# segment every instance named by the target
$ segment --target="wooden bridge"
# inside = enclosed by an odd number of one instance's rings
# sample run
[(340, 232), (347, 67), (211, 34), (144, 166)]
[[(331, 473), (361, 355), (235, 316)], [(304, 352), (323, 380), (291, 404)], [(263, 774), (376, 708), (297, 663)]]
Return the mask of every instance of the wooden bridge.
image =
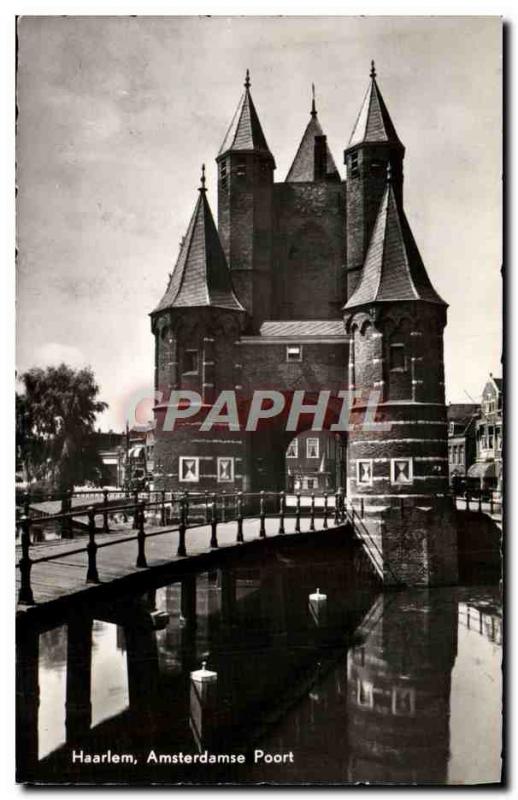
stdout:
[[(136, 497), (124, 499), (114, 506), (105, 495), (103, 503), (84, 508), (77, 507), (62, 513), (37, 517), (24, 515), (19, 521), (21, 532), (17, 568), (18, 612), (23, 615), (34, 609), (63, 603), (71, 599), (96, 599), (106, 595), (108, 587), (126, 590), (143, 583), (143, 578), (162, 573), (178, 577), (186, 573), (215, 567), (224, 553), (235, 552), (239, 549), (256, 548), (267, 539), (298, 536), (324, 535), (343, 529), (362, 544), (373, 572), (381, 580), (383, 576), (382, 555), (362, 520), (363, 510), (354, 509), (339, 490), (335, 495), (303, 498), (298, 493), (289, 507), (285, 492), (236, 493), (232, 495), (177, 495), (161, 493), (158, 499)], [(64, 538), (35, 543), (32, 533), (41, 525), (58, 524)], [(84, 519), (86, 537), (74, 538), (73, 522)], [(111, 522), (119, 514), (128, 520), (126, 528), (110, 529)]]

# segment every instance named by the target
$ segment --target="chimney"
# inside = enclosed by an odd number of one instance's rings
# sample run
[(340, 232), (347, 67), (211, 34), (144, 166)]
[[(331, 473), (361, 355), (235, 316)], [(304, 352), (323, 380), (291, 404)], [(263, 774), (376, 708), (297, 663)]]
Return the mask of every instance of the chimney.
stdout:
[(327, 171), (327, 144), (325, 135), (316, 135), (314, 142), (314, 180), (325, 180)]

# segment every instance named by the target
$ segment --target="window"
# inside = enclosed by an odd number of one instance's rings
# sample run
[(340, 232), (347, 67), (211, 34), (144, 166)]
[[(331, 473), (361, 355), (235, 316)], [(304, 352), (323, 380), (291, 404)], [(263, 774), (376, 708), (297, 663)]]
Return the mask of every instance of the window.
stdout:
[(286, 362), (300, 362), (302, 359), (302, 345), (288, 345), (286, 348)]
[(372, 459), (365, 459), (361, 460), (356, 460), (356, 479), (358, 484), (365, 485), (372, 485)]
[(390, 369), (393, 370), (406, 371), (406, 362), (405, 345), (401, 343), (390, 344)]
[(357, 686), (357, 701), (358, 705), (372, 708), (374, 704), (373, 691), (373, 685), (371, 682), (365, 681), (358, 679)]
[(391, 460), (391, 483), (394, 485), (407, 485), (413, 483), (413, 463), (412, 458), (396, 458)]
[(455, 431), (455, 424), (454, 422), (450, 422), (449, 425), (449, 433), (452, 435), (454, 435)]
[(236, 176), (241, 177), (245, 177), (246, 175), (246, 160), (242, 159), (237, 162), (236, 169)]
[(459, 448), (459, 464), (465, 465), (464, 464), (465, 458), (464, 445), (460, 445)]
[(308, 438), (306, 441), (306, 457), (309, 459), (315, 459), (319, 458), (319, 442), (318, 438)]
[(220, 163), (220, 181), (222, 189), (227, 189), (228, 185), (227, 163), (224, 161)]
[(413, 716), (415, 713), (415, 692), (414, 688), (392, 687), (392, 714), (400, 716)]
[(305, 479), (305, 488), (310, 491), (318, 488), (318, 481), (317, 479), (309, 478), (309, 477)]
[(350, 158), (350, 177), (355, 178), (359, 176), (358, 153), (353, 153)]
[(286, 452), (286, 457), (289, 458), (297, 458), (298, 456), (298, 439), (294, 439), (289, 445)]
[(218, 457), (217, 462), (217, 477), (218, 483), (234, 483), (234, 458), (230, 457)]
[(186, 350), (184, 354), (184, 365), (183, 374), (198, 374), (198, 350)]
[(180, 456), (179, 461), (179, 478), (180, 482), (193, 483), (199, 482), (199, 458), (197, 457)]

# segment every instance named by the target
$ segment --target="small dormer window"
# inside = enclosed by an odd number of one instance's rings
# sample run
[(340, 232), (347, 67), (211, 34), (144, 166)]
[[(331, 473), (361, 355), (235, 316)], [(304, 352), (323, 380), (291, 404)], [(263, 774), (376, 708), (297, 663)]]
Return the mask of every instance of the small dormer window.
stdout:
[(302, 345), (288, 345), (286, 349), (286, 362), (298, 362), (302, 361)]
[(350, 177), (355, 178), (359, 176), (358, 153), (353, 153), (350, 158)]
[(220, 163), (220, 184), (222, 188), (226, 190), (228, 187), (228, 181), (227, 164), (225, 160)]
[(186, 350), (184, 354), (184, 365), (183, 374), (197, 374), (199, 369), (198, 350)]
[(390, 370), (405, 371), (406, 369), (406, 362), (405, 345), (402, 343), (395, 343), (390, 345)]

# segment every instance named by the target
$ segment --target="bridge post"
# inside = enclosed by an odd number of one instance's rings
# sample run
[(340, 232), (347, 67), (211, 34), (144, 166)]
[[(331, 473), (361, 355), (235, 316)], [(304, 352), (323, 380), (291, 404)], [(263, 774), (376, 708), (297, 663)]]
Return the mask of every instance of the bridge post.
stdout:
[(30, 508), (31, 496), (29, 491), (28, 491), (24, 493), (23, 510), (23, 516), (28, 517), (30, 516)]
[(135, 490), (133, 499), (134, 503), (134, 507), (133, 526), (132, 524), (133, 529), (137, 529), (138, 527), (138, 511), (139, 495), (138, 490)]
[(364, 520), (365, 516), (364, 501), (364, 497), (362, 496), (360, 500), (360, 515), (362, 520)]
[(338, 489), (335, 495), (335, 511), (334, 518), (335, 526), (338, 527), (340, 523), (340, 493)]
[(326, 529), (328, 528), (328, 496), (327, 492), (324, 492), (324, 511), (323, 524), (323, 528)]
[(301, 521), (301, 494), (299, 490), (296, 495), (296, 513), (295, 528), (295, 532), (299, 533), (301, 529), (300, 525)]
[(221, 521), (225, 523), (225, 508), (226, 494), (224, 490), (222, 490), (221, 495)]
[(260, 495), (260, 529), (259, 534), (260, 538), (266, 538), (265, 519), (265, 494), (264, 490), (261, 490)]
[(217, 534), (217, 509), (216, 502), (217, 501), (213, 500), (211, 506), (211, 532), (210, 546), (213, 550), (218, 547)]
[(482, 493), (480, 493), (478, 503), (478, 510), (480, 514), (482, 511)]
[(470, 497), (469, 492), (466, 492), (466, 510), (469, 511), (470, 511), (470, 507), (469, 503), (470, 501)]
[(146, 536), (145, 531), (145, 501), (143, 500), (139, 503), (139, 507), (138, 538), (137, 536), (138, 544), (138, 552), (136, 564), (137, 567), (146, 568), (147, 564), (145, 553), (145, 540)]
[(160, 522), (161, 526), (165, 526), (166, 524), (165, 501), (165, 497), (166, 495), (165, 490), (161, 490), (160, 511)]
[(103, 491), (103, 506), (104, 504), (103, 513), (103, 533), (109, 532), (108, 513), (108, 492), (105, 488)]
[(27, 515), (20, 520), (21, 528), (21, 538), (22, 554), (19, 565), (21, 581), (19, 591), (18, 602), (27, 605), (34, 605), (34, 599), (31, 584), (31, 572), (32, 562), (30, 556), (30, 519)]
[(180, 625), (184, 628), (194, 629), (197, 624), (197, 616), (196, 607), (197, 595), (196, 593), (197, 589), (196, 574), (190, 574), (181, 579), (181, 594)]
[(243, 528), (243, 505), (242, 492), (238, 492), (237, 501), (237, 537), (236, 539), (237, 543), (244, 543)]
[(209, 522), (209, 492), (205, 490), (204, 495), (204, 519), (205, 523), (208, 524)]
[(282, 490), (279, 495), (279, 529), (278, 534), (285, 534), (285, 494)]
[(493, 515), (494, 511), (494, 501), (493, 492), (491, 489), (490, 493), (490, 497), (489, 501), (490, 507), (490, 514)]
[(185, 557), (187, 555), (186, 550), (185, 540), (186, 534), (186, 526), (185, 503), (184, 498), (180, 497), (178, 502), (180, 507), (180, 519), (178, 531), (179, 533), (179, 540), (177, 552), (177, 556), (181, 557)]
[(184, 491), (185, 511), (185, 522), (187, 528), (189, 524), (190, 500), (190, 499), (188, 491)]
[(310, 520), (310, 524), (309, 529), (311, 532), (315, 531), (315, 494), (311, 492)]
[(88, 528), (89, 540), (87, 545), (88, 561), (87, 577), (86, 578), (87, 583), (99, 583), (99, 579), (96, 560), (97, 551), (98, 547), (95, 540), (95, 510), (91, 505), (88, 510)]

